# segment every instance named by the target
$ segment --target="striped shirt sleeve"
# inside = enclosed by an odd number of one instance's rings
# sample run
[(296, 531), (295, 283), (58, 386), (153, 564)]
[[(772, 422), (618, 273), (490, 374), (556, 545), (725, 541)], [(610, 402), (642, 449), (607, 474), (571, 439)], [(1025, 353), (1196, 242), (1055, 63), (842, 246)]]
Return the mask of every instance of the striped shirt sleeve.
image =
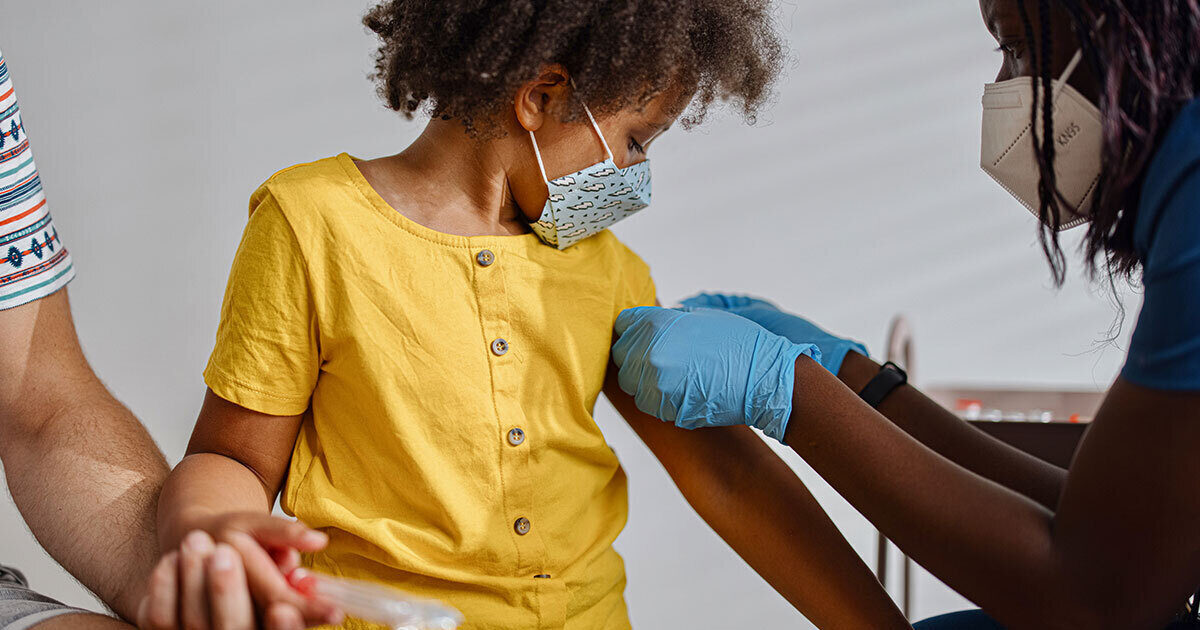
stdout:
[(67, 284), (75, 275), (70, 255), (62, 244), (48, 210), (40, 179), (23, 125), (14, 90), (2, 52), (0, 52), (0, 310), (15, 307), (51, 294)]

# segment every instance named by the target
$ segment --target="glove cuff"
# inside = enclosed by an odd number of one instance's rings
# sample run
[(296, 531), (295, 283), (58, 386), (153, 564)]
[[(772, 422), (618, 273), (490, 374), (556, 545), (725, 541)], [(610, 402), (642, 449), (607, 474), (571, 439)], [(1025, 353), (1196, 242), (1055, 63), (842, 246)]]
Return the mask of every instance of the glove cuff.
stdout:
[(779, 337), (786, 345), (780, 348), (777, 360), (770, 371), (758, 380), (756, 395), (747, 397), (747, 402), (752, 410), (751, 425), (762, 430), (765, 435), (783, 443), (792, 410), (792, 401), (795, 382), (795, 365), (800, 356), (807, 356), (820, 364), (822, 356), (819, 348), (813, 344), (796, 344)]
[(833, 347), (826, 357), (825, 355), (820, 363), (829, 371), (837, 377), (845, 357), (848, 352), (853, 351), (869, 358), (869, 354), (865, 345), (856, 341), (845, 339)]

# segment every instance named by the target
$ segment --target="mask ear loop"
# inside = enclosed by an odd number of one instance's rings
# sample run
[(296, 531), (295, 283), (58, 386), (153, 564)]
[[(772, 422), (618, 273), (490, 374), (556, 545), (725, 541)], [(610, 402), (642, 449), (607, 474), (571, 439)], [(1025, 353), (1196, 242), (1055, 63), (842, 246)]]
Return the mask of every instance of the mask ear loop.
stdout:
[[(592, 113), (586, 104), (581, 102), (581, 104), (584, 108), (585, 112), (589, 119), (594, 130), (598, 136), (606, 152), (608, 160), (613, 160), (613, 155)], [(573, 91), (577, 90), (577, 87), (572, 77), (569, 81)]]
[(588, 107), (584, 103), (583, 106), (588, 117), (606, 152), (607, 158), (609, 161), (613, 161), (613, 155), (600, 129)]
[(1058, 79), (1058, 85), (1054, 91), (1055, 102), (1062, 90), (1067, 84), (1067, 82), (1081, 61), (1082, 57), (1082, 49), (1080, 49), (1074, 55)]
[(543, 180), (548, 184), (549, 181), (535, 136), (533, 130), (528, 130), (532, 143), (535, 155)]
[[(1079, 48), (1067, 65), (1059, 78), (1059, 85), (1054, 91), (1054, 97), (1056, 102), (1059, 94), (1065, 86), (1082, 59), (1082, 48)], [(1095, 27), (1096, 31), (1104, 25), (1107, 16), (1102, 15), (1097, 21)]]
[[(581, 103), (583, 106), (593, 128), (600, 140), (606, 152), (606, 155), (609, 161), (613, 161), (613, 155), (595, 119), (590, 110), (585, 103)], [(549, 181), (535, 136), (533, 130), (528, 130), (533, 146), (537, 162), (544, 181), (549, 182)], [(577, 89), (573, 77), (569, 80), (573, 90)]]

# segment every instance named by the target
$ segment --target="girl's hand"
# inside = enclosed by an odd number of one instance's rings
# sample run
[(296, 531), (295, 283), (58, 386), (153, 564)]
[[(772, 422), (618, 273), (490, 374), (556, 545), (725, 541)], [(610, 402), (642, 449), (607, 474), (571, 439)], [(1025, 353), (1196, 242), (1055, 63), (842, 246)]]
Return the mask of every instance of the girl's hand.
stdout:
[(329, 602), (307, 597), (290, 586), (285, 575), (299, 565), (299, 551), (318, 551), (328, 542), (325, 536), (296, 522), (259, 513), (234, 513), (211, 518), (185, 537), (179, 549), (165, 554), (151, 576), (147, 594), (140, 605), (137, 622), (142, 630), (164, 630), (176, 628), (254, 629), (260, 626), (269, 630), (297, 630), (311, 626), (341, 622), (343, 614)]
[(658, 307), (639, 307), (623, 311), (617, 318), (615, 330), (619, 338), (613, 348), (612, 357), (619, 369), (618, 380), (621, 389), (633, 396), (639, 410), (686, 429), (744, 424), (760, 428), (765, 434), (782, 442), (791, 411), (796, 361), (802, 354), (819, 361), (821, 355), (815, 344), (797, 344), (737, 315), (713, 309), (666, 309)]

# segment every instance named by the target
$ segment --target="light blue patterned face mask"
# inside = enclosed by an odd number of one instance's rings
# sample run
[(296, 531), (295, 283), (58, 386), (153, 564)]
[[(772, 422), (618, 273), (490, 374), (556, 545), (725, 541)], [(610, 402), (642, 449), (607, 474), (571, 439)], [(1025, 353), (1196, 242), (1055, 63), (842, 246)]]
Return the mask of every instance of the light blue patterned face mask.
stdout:
[(549, 195), (540, 218), (531, 227), (542, 241), (561, 250), (601, 231), (649, 205), (651, 197), (649, 161), (645, 160), (623, 169), (616, 167), (612, 154), (589, 109), (585, 106), (585, 111), (607, 155), (606, 160), (572, 174), (549, 181), (533, 131), (529, 132), (542, 176), (547, 182)]

